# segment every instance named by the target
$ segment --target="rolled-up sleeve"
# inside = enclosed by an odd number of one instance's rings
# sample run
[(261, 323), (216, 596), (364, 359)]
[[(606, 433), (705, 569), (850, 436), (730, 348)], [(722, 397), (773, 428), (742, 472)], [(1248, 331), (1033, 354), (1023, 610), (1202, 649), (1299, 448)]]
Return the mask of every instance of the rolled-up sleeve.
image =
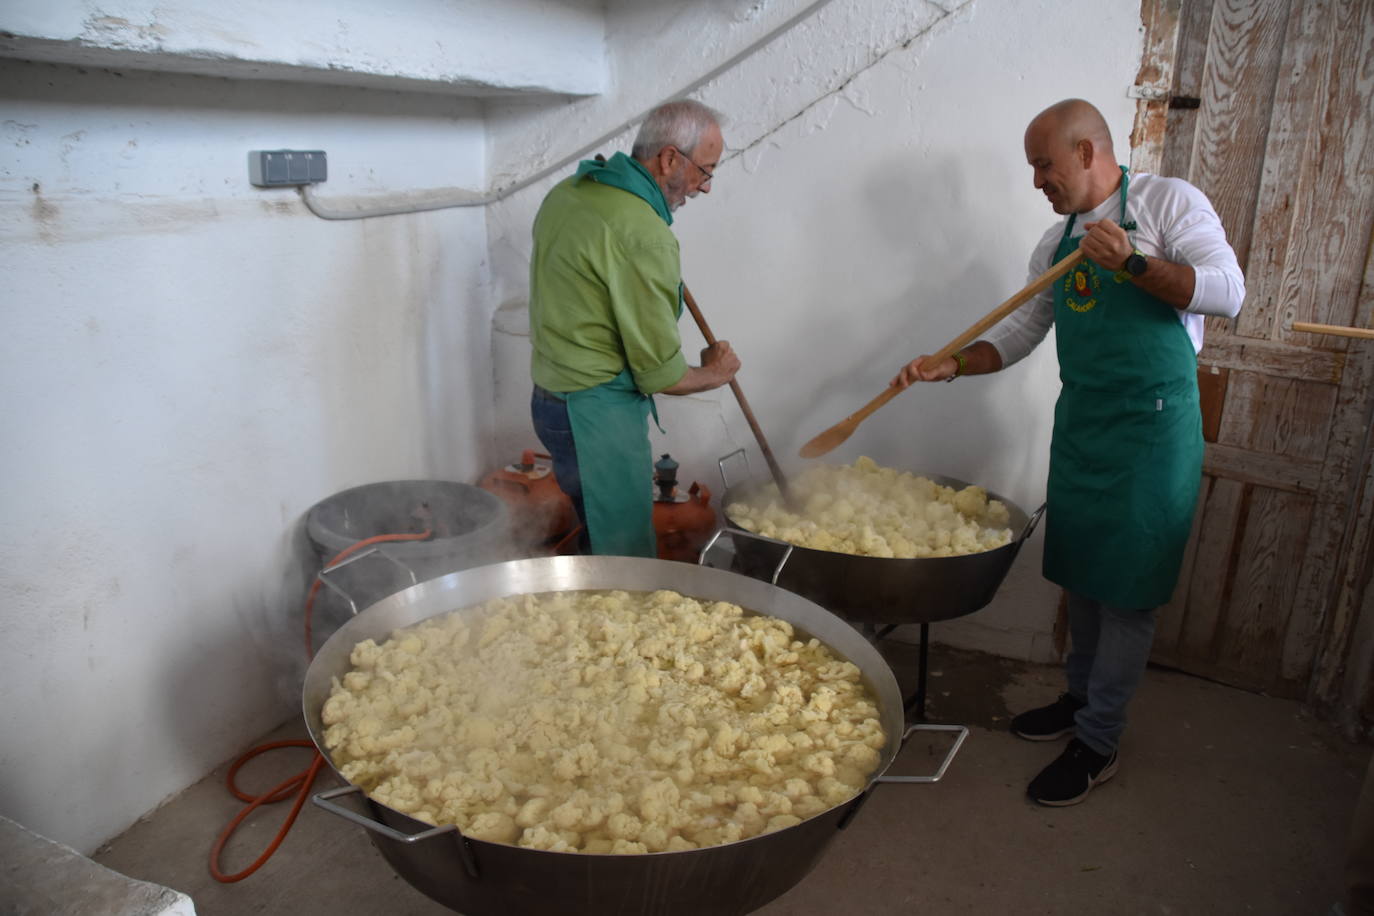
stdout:
[(676, 384), (686, 374), (687, 368), (677, 324), (677, 312), (680, 278), (679, 250), (674, 242), (626, 246), (607, 279), (613, 315), (618, 327), (626, 361), (638, 388), (646, 394), (652, 394)]

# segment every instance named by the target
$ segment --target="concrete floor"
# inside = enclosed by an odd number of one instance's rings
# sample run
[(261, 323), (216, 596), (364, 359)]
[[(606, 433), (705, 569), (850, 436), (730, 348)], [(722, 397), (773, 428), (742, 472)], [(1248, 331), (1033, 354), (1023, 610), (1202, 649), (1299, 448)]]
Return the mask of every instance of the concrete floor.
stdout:
[[(1005, 730), (1010, 713), (1054, 699), (1061, 688), (1059, 670), (936, 646), (932, 649), (928, 720), (971, 726), (971, 735), (938, 785), (881, 785), (848, 828), (839, 832), (814, 871), (793, 889), (757, 912), (763, 916), (890, 914), (1326, 914), (1339, 894), (1344, 843), (1370, 749), (1350, 745), (1292, 702), (1257, 696), (1170, 671), (1151, 669), (1133, 705), (1118, 774), (1075, 808), (1036, 807), (1023, 797), (1027, 782), (1063, 745), (1019, 740)], [(189, 893), (200, 915), (262, 913), (427, 915), (449, 913), (401, 880), (374, 849), (365, 831), (308, 803), (280, 850), (259, 872), (236, 884), (219, 884), (208, 875), (207, 858), (216, 835), (242, 805), (223, 788), (223, 767), (99, 850), (94, 860), (132, 877)], [(245, 868), (269, 842), (288, 806), (279, 805), (258, 812), (238, 832), (225, 857), (225, 870)], [(273, 786), (309, 761), (308, 750), (277, 751), (247, 767), (239, 782), (252, 790)], [(944, 749), (939, 738), (923, 743), (918, 732), (890, 770), (894, 775), (932, 772)], [(888, 638), (881, 646), (904, 687), (914, 690), (916, 650), (911, 644)], [(306, 735), (295, 720), (263, 740)], [(316, 790), (336, 783), (331, 775), (322, 775)]]

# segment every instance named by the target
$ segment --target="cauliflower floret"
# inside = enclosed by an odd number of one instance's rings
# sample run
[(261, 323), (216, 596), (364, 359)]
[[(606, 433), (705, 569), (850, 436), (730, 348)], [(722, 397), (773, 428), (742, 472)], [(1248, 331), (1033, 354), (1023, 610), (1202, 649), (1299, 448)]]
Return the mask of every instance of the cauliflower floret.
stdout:
[(607, 831), (612, 838), (631, 840), (637, 839), (643, 827), (641, 820), (630, 813), (620, 812), (611, 816), (607, 821)]
[(370, 638), (356, 644), (350, 656), (350, 661), (357, 669), (370, 670), (374, 668), (381, 654), (381, 648)]
[[(336, 680), (334, 691), (322, 707), (321, 720), (327, 726), (333, 726), (354, 719), (360, 711), (360, 704), (356, 695), (346, 686), (342, 688)], [(352, 729), (341, 729), (334, 733), (340, 737), (331, 743), (326, 732), (326, 746), (332, 749), (342, 742), (342, 737)]]
[(522, 827), (531, 828), (542, 823), (545, 818), (546, 812), (550, 806), (547, 798), (532, 798), (521, 807), (515, 819), (515, 823)]
[(527, 828), (521, 835), (518, 842), (520, 846), (557, 852), (575, 852), (580, 844), (580, 837), (575, 833), (551, 830), (540, 825)]
[(639, 815), (646, 821), (676, 826), (680, 819), (678, 804), (681, 796), (678, 786), (671, 779), (663, 779), (647, 784), (640, 792), (638, 802)]

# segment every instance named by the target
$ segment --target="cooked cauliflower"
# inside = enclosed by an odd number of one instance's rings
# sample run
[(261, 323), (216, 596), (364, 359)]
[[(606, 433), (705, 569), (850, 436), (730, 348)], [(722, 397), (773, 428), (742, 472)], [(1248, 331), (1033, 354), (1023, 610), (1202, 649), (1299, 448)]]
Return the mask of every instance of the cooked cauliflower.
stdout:
[(376, 800), (430, 824), (453, 823), (477, 839), (562, 852), (629, 854), (684, 850), (731, 842), (786, 828), (855, 796), (878, 766), (887, 739), (859, 669), (780, 619), (750, 614), (728, 602), (703, 602), (662, 589), (653, 593), (563, 592), (495, 600), (398, 630), (386, 642), (362, 641), (352, 651), (353, 669), (337, 679), (323, 707), (324, 743), (339, 770)]
[(775, 482), (765, 485), (747, 502), (736, 502), (726, 506), (727, 517), (746, 530), (808, 548), (857, 555), (902, 559), (966, 555), (994, 549), (1011, 542), (1010, 512), (1002, 502), (989, 499), (985, 489), (973, 485), (957, 491), (913, 474), (879, 466), (868, 457), (859, 457), (852, 466), (813, 466), (791, 480), (792, 509), (783, 503)]

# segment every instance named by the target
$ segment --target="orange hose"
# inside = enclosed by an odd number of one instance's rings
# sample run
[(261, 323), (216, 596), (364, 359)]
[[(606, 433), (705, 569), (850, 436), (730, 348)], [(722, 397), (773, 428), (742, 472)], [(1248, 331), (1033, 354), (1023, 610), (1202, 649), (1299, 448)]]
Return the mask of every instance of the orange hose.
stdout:
[[(232, 819), (219, 836), (211, 852), (210, 873), (220, 883), (233, 883), (248, 877), (260, 868), (274, 853), (284, 840), (303, 806), (324, 759), (316, 750), (309, 766), (270, 791), (258, 796), (246, 795), (235, 786), (233, 778), (237, 769), (258, 753), (282, 747), (315, 747), (311, 741), (291, 740), (265, 744), (253, 749), (239, 758), (231, 768), (227, 781), (230, 791), (237, 797), (251, 803)], [(284, 801), (298, 784), (300, 789), (293, 807), (273, 840), (251, 865), (239, 872), (226, 875), (219, 869), (219, 860), (223, 848), (237, 828), (260, 805)]]
[[(249, 804), (233, 818), (217, 838), (210, 855), (209, 869), (212, 876), (221, 883), (233, 883), (248, 877), (260, 868), (274, 853), (284, 840), (301, 810), (326, 759), (316, 750), (308, 767), (267, 792), (255, 796), (239, 790), (234, 779), (241, 767), (254, 757), (267, 751), (285, 747), (315, 748), (313, 741), (288, 740), (264, 744), (250, 750), (235, 760), (226, 776), (227, 787), (234, 796)], [(258, 807), (287, 800), (297, 786), (296, 801), (273, 840), (258, 858), (246, 868), (232, 875), (221, 872), (219, 861), (223, 848), (240, 824)], [(378, 535), (355, 543), (337, 554), (324, 567), (332, 566), (363, 547), (383, 542), (427, 540), (432, 534), (431, 529), (418, 534)], [(305, 643), (307, 660), (313, 659), (312, 622), (313, 603), (323, 580), (317, 575), (308, 594), (304, 610)]]

